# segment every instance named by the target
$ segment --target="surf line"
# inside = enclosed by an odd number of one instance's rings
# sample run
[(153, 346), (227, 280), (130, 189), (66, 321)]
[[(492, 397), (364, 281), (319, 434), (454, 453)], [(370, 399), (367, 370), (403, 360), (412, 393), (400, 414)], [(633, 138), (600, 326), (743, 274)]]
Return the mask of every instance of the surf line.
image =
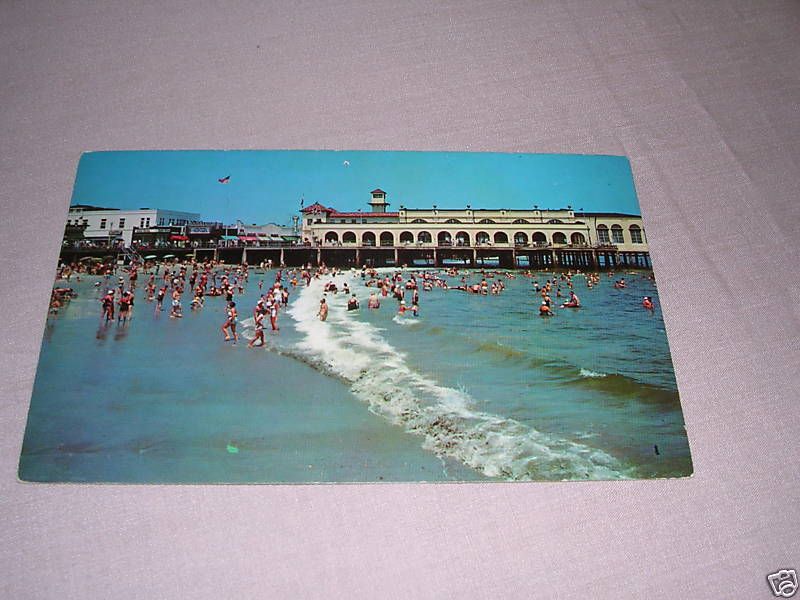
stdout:
[(512, 419), (474, 409), (474, 399), (464, 392), (441, 385), (410, 368), (404, 356), (385, 339), (378, 328), (347, 313), (346, 307), (334, 297), (328, 297), (329, 313), (326, 321), (320, 321), (317, 316), (319, 301), (323, 294), (321, 281), (312, 279), (311, 285), (302, 289), (288, 310), (302, 338), (295, 348), (315, 367), (348, 383), (352, 392), (368, 405), (370, 411), (424, 438), (422, 447), (440, 457), (451, 457), (489, 477), (510, 480), (617, 479), (635, 477), (633, 470), (602, 450), (542, 432)]

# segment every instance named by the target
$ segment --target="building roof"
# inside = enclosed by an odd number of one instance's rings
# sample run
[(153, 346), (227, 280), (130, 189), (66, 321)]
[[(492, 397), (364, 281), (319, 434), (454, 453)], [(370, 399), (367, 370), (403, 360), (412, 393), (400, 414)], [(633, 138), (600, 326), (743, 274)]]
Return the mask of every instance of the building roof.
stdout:
[(611, 212), (575, 212), (574, 214), (577, 218), (578, 216), (585, 217), (624, 217), (641, 218), (641, 215), (625, 213)]
[(98, 211), (117, 210), (121, 210), (117, 208), (108, 208), (96, 206), (85, 204), (74, 204), (69, 207), (69, 210), (77, 209), (85, 211)]
[(318, 202), (316, 202), (307, 207), (303, 208), (300, 212), (308, 214), (309, 213), (319, 213), (324, 212), (328, 213), (335, 212), (335, 210), (330, 208), (326, 207)]
[[(560, 213), (569, 212), (570, 209), (561, 208), (555, 209), (539, 209), (477, 208), (473, 209), (459, 208), (411, 208), (401, 207), (407, 214), (420, 213), (427, 213), (433, 210), (443, 213), (463, 213), (469, 211), (474, 214), (485, 212), (506, 212), (510, 217), (517, 213), (537, 212), (545, 217), (548, 213)], [(333, 208), (324, 206), (320, 202), (316, 202), (300, 210), (302, 213), (309, 214), (325, 213), (332, 218), (395, 218), (399, 216), (399, 212), (367, 212), (363, 211), (353, 212), (340, 212)], [(616, 212), (595, 212), (573, 211), (574, 217), (600, 217), (611, 218), (616, 217), (641, 218), (641, 215)], [(368, 202), (374, 206), (388, 206), (387, 202), (381, 200)], [(381, 188), (376, 188), (372, 193), (385, 193)]]
[(337, 212), (335, 211), (330, 213), (331, 217), (388, 217), (395, 217), (399, 216), (399, 212)]
[(379, 188), (377, 188), (371, 192), (371, 194), (382, 193), (382, 194), (386, 194), (386, 192)]

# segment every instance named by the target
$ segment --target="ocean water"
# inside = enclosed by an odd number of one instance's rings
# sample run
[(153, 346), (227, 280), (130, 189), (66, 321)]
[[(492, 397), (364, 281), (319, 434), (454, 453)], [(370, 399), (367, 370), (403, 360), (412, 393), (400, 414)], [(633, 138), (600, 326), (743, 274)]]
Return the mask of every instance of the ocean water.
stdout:
[[(511, 480), (595, 479), (680, 476), (691, 473), (690, 454), (664, 327), (654, 283), (641, 275), (629, 275), (627, 289), (615, 289), (607, 276), (591, 290), (581, 275), (572, 281), (584, 307), (577, 309), (557, 309), (555, 318), (538, 317), (539, 298), (533, 291), (533, 279), (542, 284), (553, 275), (539, 273), (532, 278), (500, 276), (507, 288), (499, 295), (480, 296), (452, 290), (421, 291), (419, 317), (397, 315), (397, 300), (383, 297), (380, 310), (365, 309), (369, 292), (358, 274), (342, 274), (361, 301), (360, 311), (346, 311), (346, 295), (327, 294), (331, 314), (324, 324), (315, 317), (325, 278), (303, 289), (290, 311), (302, 336), (295, 350), (323, 371), (344, 380), (373, 413), (423, 439), (422, 447), (436, 455), (452, 457), (487, 477)], [(651, 313), (640, 305), (643, 295), (655, 297), (657, 309)], [(470, 283), (480, 282), (482, 275), (476, 272), (467, 275)], [(464, 273), (448, 280), (453, 286)]]
[[(628, 289), (615, 290), (606, 275), (595, 289), (587, 290), (582, 276), (572, 280), (585, 308), (557, 310), (558, 317), (540, 319), (530, 278), (503, 279), (507, 289), (498, 296), (476, 296), (453, 290), (420, 291), (420, 317), (397, 316), (397, 301), (383, 297), (380, 310), (366, 309), (368, 292), (358, 272), (336, 275), (340, 287), (345, 280), (361, 300), (362, 309), (347, 312), (345, 294), (327, 294), (331, 314), (324, 323), (316, 315), (327, 276), (292, 290), (289, 307), (280, 316), (280, 333), (267, 332), (267, 348), (246, 349), (260, 278), (269, 286), (275, 273), (252, 273), (245, 294), (237, 298), (243, 338), (236, 346), (223, 342), (224, 300), (209, 297), (203, 310), (191, 311), (184, 300), (184, 318), (172, 319), (145, 301), (140, 278), (134, 317), (128, 325), (101, 324), (97, 277), (69, 283), (80, 296), (47, 321), (20, 464), (20, 478), (37, 481), (192, 482), (286, 482), (589, 479), (679, 476), (691, 473), (689, 450), (655, 287), (650, 280), (628, 275)], [(657, 310), (649, 313), (639, 305), (643, 295), (654, 296)], [(537, 274), (540, 284), (553, 275)]]

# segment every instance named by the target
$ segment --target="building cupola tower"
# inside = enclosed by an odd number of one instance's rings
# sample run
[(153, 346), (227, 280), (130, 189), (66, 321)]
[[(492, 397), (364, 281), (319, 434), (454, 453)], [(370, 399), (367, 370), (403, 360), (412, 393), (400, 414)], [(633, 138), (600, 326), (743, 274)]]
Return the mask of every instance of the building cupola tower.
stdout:
[(372, 213), (385, 213), (389, 204), (386, 199), (386, 192), (378, 188), (371, 192), (371, 199), (369, 203)]

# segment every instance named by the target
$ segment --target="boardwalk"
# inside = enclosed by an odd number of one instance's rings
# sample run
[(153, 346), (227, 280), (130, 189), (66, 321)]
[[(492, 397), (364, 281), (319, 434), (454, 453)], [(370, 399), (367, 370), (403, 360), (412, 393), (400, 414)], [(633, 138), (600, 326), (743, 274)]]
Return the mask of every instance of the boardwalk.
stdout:
[[(295, 267), (309, 264), (343, 267), (358, 267), (365, 265), (376, 267), (405, 265), (440, 267), (446, 265), (460, 265), (466, 267), (498, 266), (504, 268), (562, 268), (611, 269), (620, 267), (651, 268), (649, 253), (645, 251), (638, 252), (622, 251), (612, 245), (596, 246), (574, 245), (520, 246), (513, 247), (420, 245), (385, 246), (328, 245), (314, 247), (298, 245), (260, 247), (241, 246), (188, 248), (173, 247), (139, 251), (141, 255), (154, 256), (156, 261), (171, 258), (205, 260), (219, 260), (229, 264), (258, 264), (269, 261), (276, 265)], [(88, 249), (64, 248), (61, 253), (61, 260), (67, 264), (88, 257), (126, 259), (125, 251), (102, 248)]]

